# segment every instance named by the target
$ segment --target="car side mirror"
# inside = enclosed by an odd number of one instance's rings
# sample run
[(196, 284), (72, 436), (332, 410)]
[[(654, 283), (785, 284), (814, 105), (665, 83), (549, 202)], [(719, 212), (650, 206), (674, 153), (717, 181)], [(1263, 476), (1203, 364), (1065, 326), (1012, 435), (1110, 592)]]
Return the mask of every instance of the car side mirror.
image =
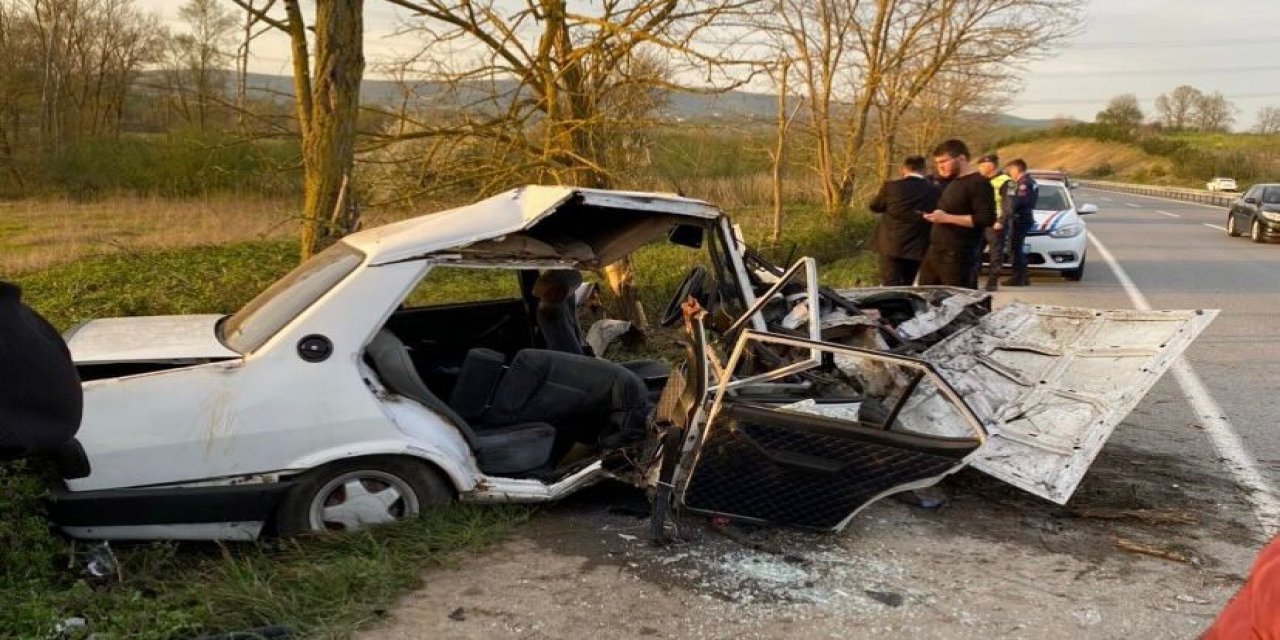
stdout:
[(1081, 215), (1094, 214), (1098, 212), (1098, 207), (1093, 204), (1083, 204), (1078, 208), (1077, 213)]
[(1248, 204), (1256, 205), (1259, 204), (1259, 200), (1256, 198), (1250, 197), (1246, 197), (1248, 198), (1244, 198), (1244, 202)]

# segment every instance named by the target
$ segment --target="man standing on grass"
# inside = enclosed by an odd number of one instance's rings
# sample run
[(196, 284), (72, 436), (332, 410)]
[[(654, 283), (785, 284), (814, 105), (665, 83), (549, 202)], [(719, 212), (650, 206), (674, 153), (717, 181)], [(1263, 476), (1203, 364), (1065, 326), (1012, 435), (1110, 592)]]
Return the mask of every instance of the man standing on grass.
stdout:
[(976, 288), (977, 268), (976, 256), (978, 239), (985, 228), (991, 226), (996, 221), (995, 202), (991, 184), (970, 165), (968, 148), (961, 140), (951, 138), (934, 148), (933, 157), (939, 176), (948, 182), (939, 199), (936, 210), (922, 215), (932, 226), (929, 244), (919, 275), (919, 285), (945, 285)]
[(880, 214), (872, 237), (870, 249), (879, 255), (879, 273), (881, 286), (909, 286), (913, 284), (928, 246), (931, 224), (922, 217), (922, 213), (934, 211), (940, 190), (924, 177), (925, 161), (922, 156), (912, 156), (905, 159), (900, 169), (901, 179), (884, 182), (869, 206), (871, 211)]

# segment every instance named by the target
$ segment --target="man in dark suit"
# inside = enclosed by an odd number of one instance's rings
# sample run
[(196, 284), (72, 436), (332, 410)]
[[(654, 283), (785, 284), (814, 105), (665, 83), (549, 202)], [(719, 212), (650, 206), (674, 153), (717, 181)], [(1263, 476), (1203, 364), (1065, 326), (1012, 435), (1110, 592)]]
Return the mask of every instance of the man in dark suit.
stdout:
[(873, 234), (870, 248), (880, 255), (880, 280), (882, 286), (909, 286), (913, 284), (927, 249), (932, 225), (921, 214), (935, 210), (940, 190), (924, 177), (925, 161), (922, 156), (911, 156), (904, 161), (900, 169), (903, 178), (885, 182), (868, 207), (880, 215)]

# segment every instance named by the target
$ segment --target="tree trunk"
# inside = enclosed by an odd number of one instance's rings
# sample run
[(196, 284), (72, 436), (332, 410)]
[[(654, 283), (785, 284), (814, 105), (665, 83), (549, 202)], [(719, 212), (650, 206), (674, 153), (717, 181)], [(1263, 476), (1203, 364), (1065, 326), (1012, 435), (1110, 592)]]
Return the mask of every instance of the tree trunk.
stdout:
[(291, 38), (294, 49), (294, 70), (303, 146), (304, 197), (300, 253), (304, 259), (355, 228), (359, 217), (348, 204), (355, 146), (360, 84), (364, 67), (362, 47), (362, 0), (317, 0), (316, 11), (314, 71), (307, 76), (305, 32), (296, 0), (290, 0), (285, 4), (290, 13)]
[(788, 94), (788, 77), (790, 65), (789, 60), (784, 58), (781, 64), (779, 79), (779, 89), (776, 104), (776, 138), (772, 161), (773, 221), (771, 236), (771, 242), (777, 244), (780, 240), (783, 212), (783, 175), (785, 159), (786, 137), (789, 121), (786, 112), (786, 102)]

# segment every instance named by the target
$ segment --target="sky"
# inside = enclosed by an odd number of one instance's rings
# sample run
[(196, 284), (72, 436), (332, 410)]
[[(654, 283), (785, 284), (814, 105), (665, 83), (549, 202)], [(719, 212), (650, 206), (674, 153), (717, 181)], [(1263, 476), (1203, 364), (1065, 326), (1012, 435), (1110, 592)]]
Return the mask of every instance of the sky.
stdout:
[[(1185, 83), (1208, 93), (1220, 91), (1238, 108), (1234, 130), (1245, 130), (1254, 125), (1258, 110), (1265, 106), (1280, 106), (1280, 36), (1274, 29), (1280, 22), (1280, 0), (1091, 0), (1084, 13), (1086, 22), (1078, 35), (1041, 59), (1028, 61), (1022, 73), (1025, 85), (1006, 112), (1025, 118), (1051, 118), (1062, 116), (1091, 121), (1111, 97), (1124, 93), (1136, 93), (1147, 117), (1153, 117), (1155, 97)], [(378, 62), (413, 49), (412, 38), (395, 35), (404, 11), (384, 2), (365, 0), (367, 76), (378, 77)], [(287, 41), (281, 35), (272, 34), (255, 42), (255, 59), (251, 65), (252, 72), (289, 74)], [(140, 8), (157, 13), (176, 30), (182, 30), (177, 18), (178, 0), (137, 0)]]

